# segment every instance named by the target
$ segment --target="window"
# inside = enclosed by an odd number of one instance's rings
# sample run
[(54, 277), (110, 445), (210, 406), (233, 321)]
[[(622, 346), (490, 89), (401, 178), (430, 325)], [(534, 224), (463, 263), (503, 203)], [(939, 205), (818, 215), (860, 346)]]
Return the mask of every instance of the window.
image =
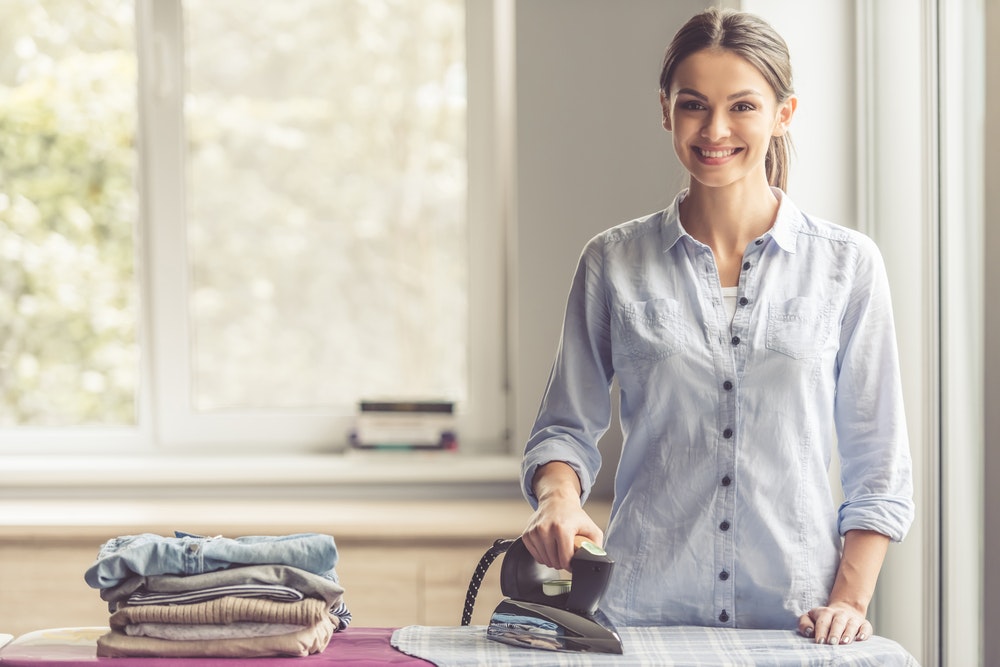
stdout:
[[(0, 215), (1, 280), (21, 287), (2, 303), (18, 333), (3, 344), (0, 390), (16, 399), (0, 416), (5, 444), (69, 442), (88, 429), (113, 427), (121, 443), (206, 448), (259, 446), (270, 452), (342, 448), (359, 400), (389, 398), (454, 400), (462, 445), (485, 451), (501, 440), (504, 425), (502, 383), (502, 226), (489, 209), (489, 134), (470, 130), (492, 101), (492, 85), (466, 72), (490, 73), (489, 3), (472, 0), (286, 0), (90, 1), (23, 0), (6, 6), (0, 122), (20, 130), (6, 132), (0, 172), (10, 182)], [(23, 108), (34, 91), (36, 107)]]
[(118, 0), (82, 4), (17, 0), (0, 6), (0, 126), (0, 328), (0, 427), (50, 427), (136, 424), (139, 375), (137, 336), (139, 316), (136, 266), (134, 256), (137, 203), (134, 185), (137, 163), (133, 142), (136, 129), (137, 69), (130, 7)]

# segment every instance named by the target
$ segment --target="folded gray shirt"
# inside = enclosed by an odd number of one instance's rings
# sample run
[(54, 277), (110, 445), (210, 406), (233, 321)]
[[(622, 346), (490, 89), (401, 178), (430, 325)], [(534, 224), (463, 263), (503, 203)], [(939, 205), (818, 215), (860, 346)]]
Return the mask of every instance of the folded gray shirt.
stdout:
[(109, 610), (113, 612), (129, 603), (129, 599), (135, 592), (183, 596), (213, 589), (251, 585), (272, 585), (290, 588), (298, 591), (308, 598), (317, 598), (325, 601), (331, 613), (340, 620), (340, 630), (350, 624), (352, 617), (343, 600), (344, 588), (332, 579), (287, 565), (248, 565), (194, 575), (135, 575), (124, 580), (116, 586), (100, 590), (100, 597), (109, 603)]

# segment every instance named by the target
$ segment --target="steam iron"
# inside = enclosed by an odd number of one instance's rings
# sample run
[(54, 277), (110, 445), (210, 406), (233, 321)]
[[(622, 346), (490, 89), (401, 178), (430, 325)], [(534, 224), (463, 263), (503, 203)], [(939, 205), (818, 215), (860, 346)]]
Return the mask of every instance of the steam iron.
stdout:
[(518, 537), (509, 544), (501, 568), (501, 590), (506, 597), (496, 608), (487, 627), (487, 638), (514, 646), (566, 652), (623, 653), (621, 640), (615, 628), (598, 606), (607, 587), (614, 562), (602, 548), (578, 537), (576, 552), (571, 560), (572, 580), (562, 579), (559, 571), (537, 563)]

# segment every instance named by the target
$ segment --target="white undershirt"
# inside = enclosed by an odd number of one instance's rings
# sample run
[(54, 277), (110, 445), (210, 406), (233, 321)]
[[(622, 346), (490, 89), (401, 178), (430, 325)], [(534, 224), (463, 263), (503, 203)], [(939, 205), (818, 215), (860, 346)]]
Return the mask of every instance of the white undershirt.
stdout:
[(738, 287), (722, 287), (722, 292), (724, 300), (724, 303), (728, 312), (730, 324), (734, 318), (737, 306), (737, 301)]

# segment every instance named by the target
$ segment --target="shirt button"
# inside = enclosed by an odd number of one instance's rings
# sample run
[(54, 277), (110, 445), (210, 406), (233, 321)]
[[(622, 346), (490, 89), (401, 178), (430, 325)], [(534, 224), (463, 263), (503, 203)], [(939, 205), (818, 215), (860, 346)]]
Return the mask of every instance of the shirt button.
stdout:
[(742, 265), (743, 270), (747, 270), (750, 269), (751, 265), (752, 264), (748, 261)]
[(723, 437), (727, 439), (731, 438), (733, 434), (733, 432), (731, 428), (726, 428), (723, 432)]
[(719, 579), (723, 581), (727, 581), (729, 577), (729, 573), (727, 571), (723, 571), (719, 573)]
[(727, 487), (731, 485), (732, 481), (729, 475), (727, 475), (722, 478), (721, 482), (722, 486)]
[(746, 297), (741, 297), (739, 300), (739, 304), (742, 306), (746, 306), (749, 302), (749, 299)]
[(199, 548), (200, 547), (196, 544), (192, 543), (193, 544), (189, 544), (187, 548), (189, 552), (193, 554), (198, 552)]
[(733, 336), (731, 340), (732, 345), (735, 346), (739, 345), (741, 339), (737, 336)]
[(730, 527), (730, 523), (729, 522), (724, 520), (720, 523), (719, 528), (722, 531), (728, 531)]
[(761, 238), (759, 238), (755, 240), (755, 245), (760, 245), (763, 243), (763, 239)]
[(724, 390), (728, 391), (732, 390), (734, 385), (731, 381), (727, 380), (723, 382), (723, 386)]
[(719, 620), (724, 623), (725, 623), (729, 621), (729, 616), (725, 609), (720, 613), (719, 618)]

